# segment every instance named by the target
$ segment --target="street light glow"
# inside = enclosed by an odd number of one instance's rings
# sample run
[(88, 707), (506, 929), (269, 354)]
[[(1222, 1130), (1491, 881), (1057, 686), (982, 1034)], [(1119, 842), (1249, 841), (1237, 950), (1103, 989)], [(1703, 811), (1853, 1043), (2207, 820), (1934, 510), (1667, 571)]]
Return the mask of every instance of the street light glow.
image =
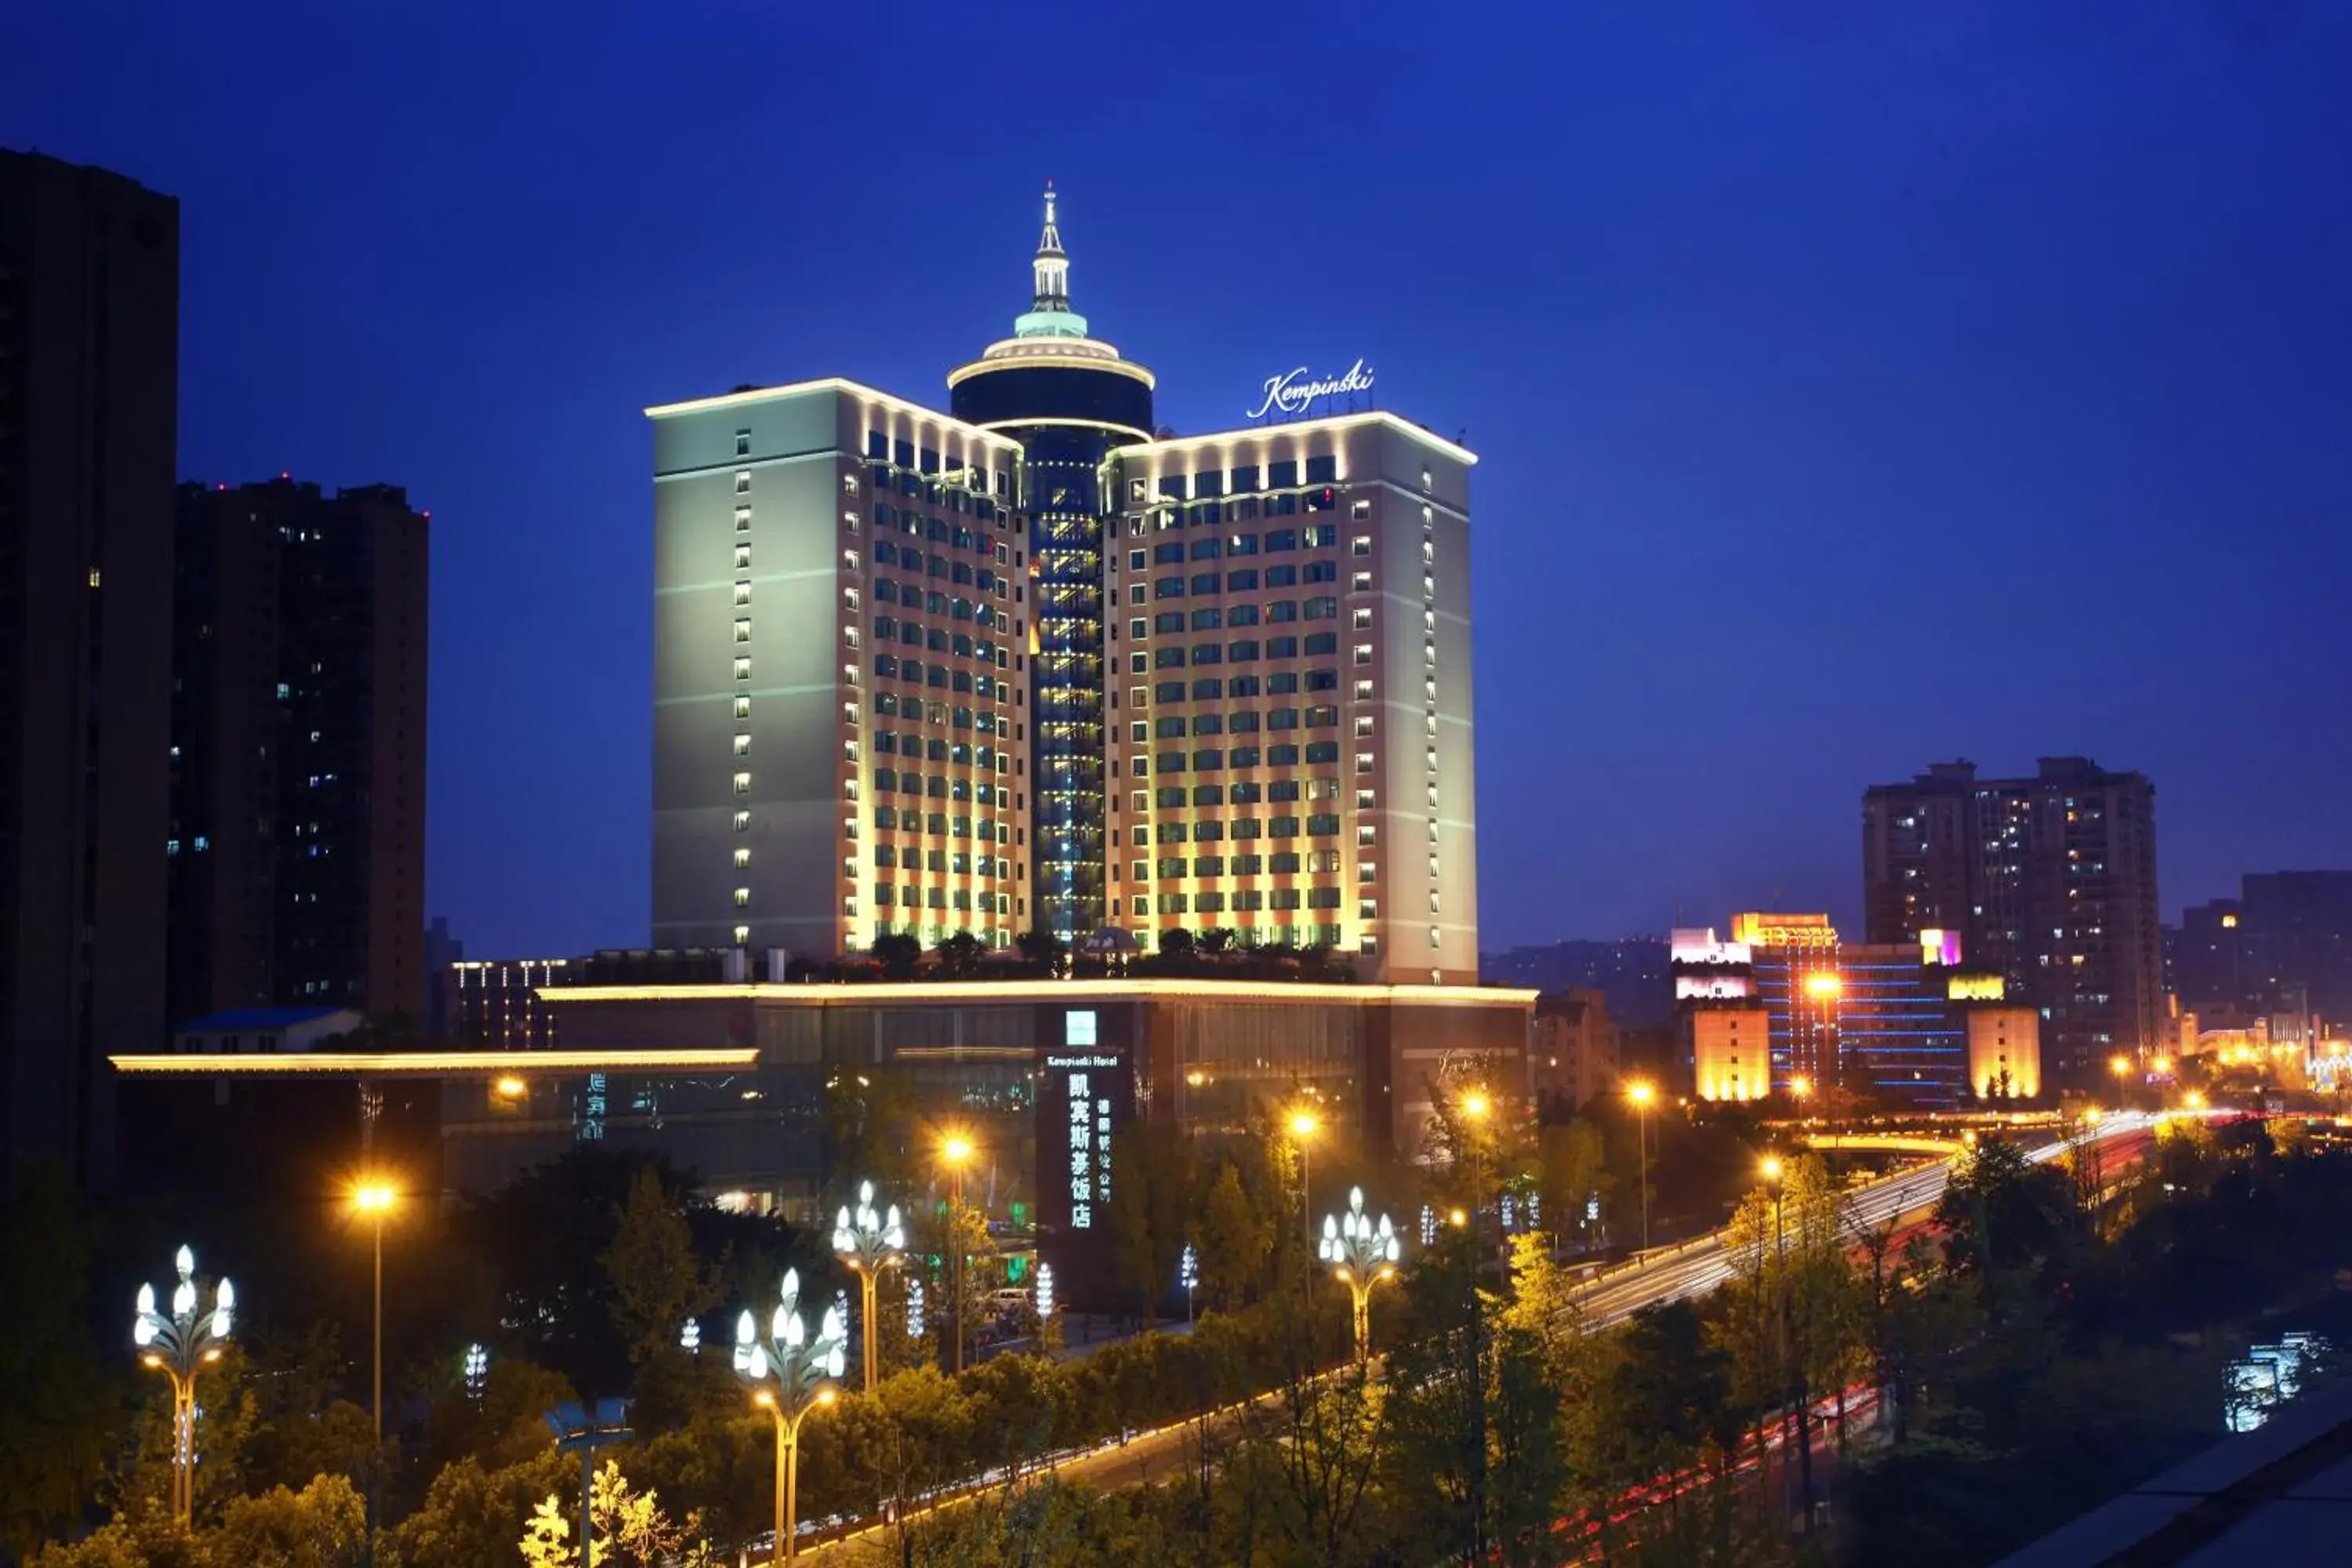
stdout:
[(1302, 1140), (1312, 1137), (1319, 1131), (1319, 1119), (1311, 1110), (1301, 1109), (1291, 1112), (1287, 1123), (1289, 1131), (1294, 1137)]
[(1636, 1106), (1645, 1107), (1653, 1102), (1656, 1093), (1654, 1086), (1646, 1080), (1636, 1080), (1627, 1085), (1625, 1091), (1628, 1100)]
[(1482, 1090), (1473, 1089), (1463, 1095), (1460, 1104), (1463, 1113), (1471, 1120), (1482, 1121), (1487, 1117), (1491, 1110), (1491, 1103), (1487, 1095)]
[(1805, 991), (1809, 996), (1818, 1000), (1836, 997), (1843, 993), (1842, 978), (1835, 973), (1819, 970), (1808, 975), (1805, 984)]
[(976, 1152), (976, 1145), (970, 1137), (961, 1133), (950, 1133), (944, 1138), (940, 1145), (940, 1158), (951, 1168), (960, 1167), (971, 1161)]
[(1790, 1089), (1793, 1098), (1803, 1099), (1811, 1093), (1812, 1086), (1809, 1078), (1804, 1074), (1792, 1075), (1790, 1083)]
[(355, 1211), (362, 1215), (374, 1215), (389, 1213), (396, 1205), (398, 1194), (390, 1184), (380, 1180), (363, 1179), (352, 1187), (351, 1201)]
[(1777, 1183), (1782, 1178), (1784, 1168), (1781, 1160), (1776, 1155), (1768, 1155), (1760, 1162), (1759, 1170), (1764, 1181)]

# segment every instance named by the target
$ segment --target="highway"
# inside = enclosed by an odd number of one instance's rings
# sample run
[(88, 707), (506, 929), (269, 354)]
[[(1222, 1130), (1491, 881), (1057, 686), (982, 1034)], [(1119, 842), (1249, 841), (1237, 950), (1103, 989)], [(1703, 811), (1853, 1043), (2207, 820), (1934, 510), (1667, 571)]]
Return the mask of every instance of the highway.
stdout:
[[(1622, 1321), (1642, 1308), (1706, 1294), (1726, 1283), (1734, 1273), (1734, 1252), (1721, 1229), (1675, 1247), (1657, 1249), (1587, 1282), (1574, 1294), (1588, 1327), (1602, 1327)], [(1126, 1440), (1048, 1456), (1031, 1469), (1105, 1490), (1174, 1479), (1198, 1459), (1200, 1423), (1188, 1421), (1130, 1435)], [(1846, 1228), (1856, 1238), (1892, 1221), (1922, 1216), (1940, 1200), (1948, 1184), (1950, 1163), (1941, 1159), (1856, 1188), (1843, 1196)], [(882, 1523), (865, 1523), (801, 1547), (798, 1557), (835, 1568), (894, 1562), (895, 1531)], [(968, 1503), (975, 1497), (1004, 1489), (1008, 1479), (1001, 1475), (976, 1480), (909, 1514), (914, 1520)], [(2144, 1113), (2109, 1113), (2090, 1133), (2097, 1141), (2146, 1136), (2155, 1121)], [(1241, 1406), (1213, 1414), (1208, 1423), (1222, 1437), (1240, 1420)], [(2055, 1139), (2027, 1152), (2037, 1164), (2059, 1157), (2068, 1145)], [(1281, 1395), (1269, 1393), (1254, 1403), (1268, 1407)]]
[[(1621, 1321), (1643, 1308), (1707, 1294), (1726, 1283), (1734, 1274), (1734, 1257), (1725, 1230), (1719, 1229), (1677, 1247), (1656, 1250), (1587, 1283), (1574, 1295), (1589, 1326), (1602, 1327)], [(1942, 1160), (1889, 1176), (1847, 1194), (1843, 1202), (1847, 1233), (1857, 1238), (1896, 1219), (1923, 1215), (1939, 1202), (1949, 1182), (1950, 1162)], [(2101, 1142), (2146, 1133), (2155, 1123), (2147, 1113), (2107, 1114), (2090, 1134)], [(2055, 1139), (2029, 1152), (2028, 1160), (2042, 1163), (2060, 1156), (2068, 1144)]]

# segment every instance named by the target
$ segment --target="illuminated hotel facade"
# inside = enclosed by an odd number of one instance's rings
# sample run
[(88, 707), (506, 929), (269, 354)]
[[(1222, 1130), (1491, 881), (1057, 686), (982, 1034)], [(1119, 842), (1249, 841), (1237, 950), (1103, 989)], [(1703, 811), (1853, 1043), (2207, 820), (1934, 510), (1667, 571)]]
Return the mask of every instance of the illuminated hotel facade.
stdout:
[(1008, 337), (950, 374), (950, 415), (842, 380), (810, 382), (655, 407), (656, 576), (654, 942), (838, 956), (901, 932), (929, 945), (963, 931), (995, 948), (1034, 928), (1075, 942), (1117, 929), (1148, 952), (1167, 931), (1230, 928), (1243, 944), (1332, 947), (1367, 980), (1451, 985), (1477, 977), (1466, 450), (1384, 411), (1350, 412), (1181, 438), (1155, 436), (1152, 374), (1097, 338), (1073, 309), (1052, 192), (1026, 310)]

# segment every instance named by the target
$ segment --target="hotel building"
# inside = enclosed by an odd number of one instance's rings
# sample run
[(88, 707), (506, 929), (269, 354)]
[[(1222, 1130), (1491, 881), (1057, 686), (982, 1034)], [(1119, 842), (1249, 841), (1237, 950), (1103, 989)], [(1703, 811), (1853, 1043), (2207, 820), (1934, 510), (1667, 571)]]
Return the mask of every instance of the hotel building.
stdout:
[(1334, 947), (1368, 980), (1436, 984), (1476, 980), (1467, 451), (1385, 411), (1355, 411), (1182, 438), (1155, 436), (1152, 374), (1097, 338), (1069, 303), (1067, 260), (1050, 190), (1030, 302), (1012, 335), (950, 374), (950, 415), (836, 378), (655, 406), (656, 597), (654, 934), (656, 946), (729, 945), (830, 958), (903, 932), (929, 945), (964, 931), (996, 948), (1035, 928), (1071, 942), (1121, 930), (1148, 951), (1167, 930), (1231, 928), (1244, 944)]

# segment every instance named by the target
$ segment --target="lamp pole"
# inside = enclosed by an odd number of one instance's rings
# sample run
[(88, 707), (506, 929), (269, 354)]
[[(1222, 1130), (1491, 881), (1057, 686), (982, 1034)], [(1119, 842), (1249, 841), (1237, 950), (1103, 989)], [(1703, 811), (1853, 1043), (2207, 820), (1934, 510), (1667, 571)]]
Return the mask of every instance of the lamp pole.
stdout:
[(1654, 1086), (1646, 1081), (1637, 1081), (1628, 1086), (1627, 1096), (1635, 1108), (1637, 1118), (1637, 1163), (1639, 1173), (1643, 1249), (1645, 1254), (1651, 1246), (1650, 1192), (1646, 1133), (1647, 1111), (1655, 1095)]
[(163, 1373), (171, 1383), (173, 1402), (172, 1427), (173, 1480), (171, 1503), (175, 1521), (184, 1531), (192, 1527), (194, 1386), (199, 1371), (222, 1358), (221, 1343), (231, 1337), (235, 1292), (229, 1280), (223, 1277), (215, 1286), (214, 1309), (199, 1313), (193, 1251), (184, 1245), (174, 1257), (178, 1278), (168, 1318), (158, 1311), (153, 1287), (142, 1283), (137, 1294), (132, 1335), (142, 1366)]
[(1369, 1358), (1369, 1302), (1375, 1286), (1394, 1277), (1402, 1244), (1385, 1213), (1375, 1223), (1364, 1213), (1361, 1188), (1350, 1188), (1349, 1209), (1344, 1215), (1326, 1215), (1318, 1252), (1335, 1278), (1349, 1288), (1352, 1296), (1355, 1358), (1360, 1367)]
[(1311, 1172), (1309, 1163), (1311, 1141), (1319, 1130), (1319, 1119), (1312, 1110), (1302, 1108), (1293, 1111), (1287, 1119), (1287, 1127), (1299, 1155), (1301, 1169), (1301, 1195), (1302, 1245), (1310, 1252), (1315, 1247), (1311, 1211)]
[(954, 1372), (959, 1374), (963, 1371), (966, 1306), (963, 1280), (964, 1262), (961, 1224), (964, 1169), (975, 1153), (975, 1146), (968, 1135), (951, 1134), (942, 1142), (940, 1154), (950, 1172), (950, 1203), (949, 1232), (950, 1279), (950, 1312), (954, 1342), (952, 1363)]
[(890, 1205), (886, 1215), (876, 1212), (874, 1183), (861, 1182), (856, 1209), (845, 1205), (839, 1211), (833, 1238), (834, 1249), (858, 1277), (861, 1288), (863, 1390), (871, 1394), (877, 1380), (878, 1357), (876, 1327), (876, 1298), (877, 1277), (882, 1270), (903, 1263), (905, 1235), (898, 1206)]
[(747, 1309), (739, 1317), (733, 1370), (758, 1405), (771, 1413), (776, 1439), (773, 1563), (783, 1563), (795, 1556), (797, 1462), (797, 1443), (801, 1426), (810, 1413), (835, 1401), (833, 1381), (841, 1377), (845, 1365), (845, 1329), (837, 1308), (827, 1306), (814, 1338), (809, 1337), (798, 1308), (799, 1281), (796, 1269), (785, 1271), (778, 1301), (764, 1338), (751, 1311)]

